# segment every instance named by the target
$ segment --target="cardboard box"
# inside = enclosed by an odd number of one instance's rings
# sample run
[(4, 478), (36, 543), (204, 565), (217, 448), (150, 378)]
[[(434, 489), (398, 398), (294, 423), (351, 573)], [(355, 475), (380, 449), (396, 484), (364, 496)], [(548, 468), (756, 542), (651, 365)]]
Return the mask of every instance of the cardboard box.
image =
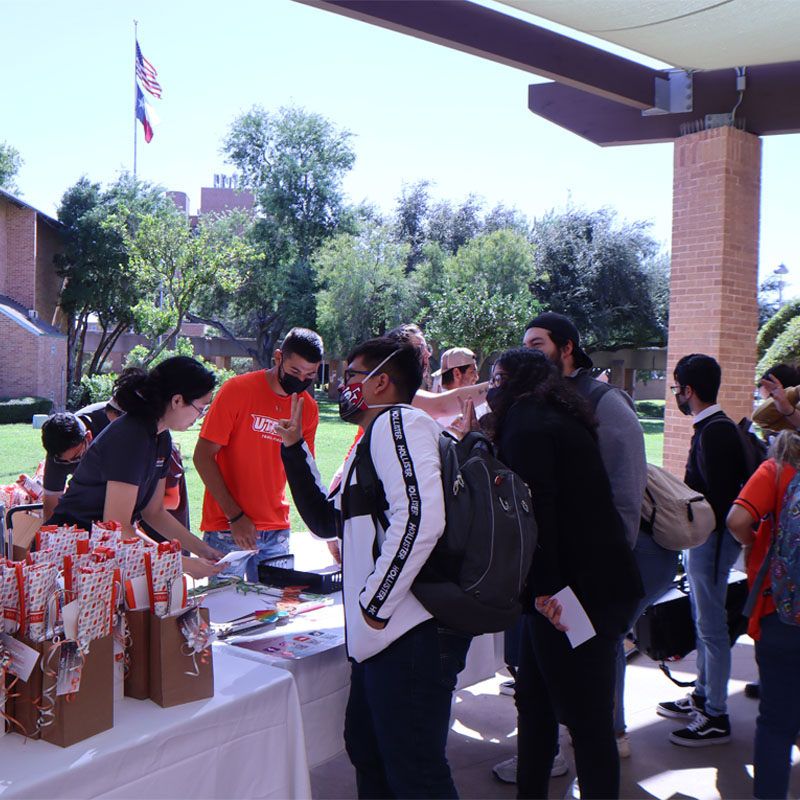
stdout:
[[(187, 648), (185, 639), (177, 625), (179, 615), (161, 618), (154, 615), (150, 616), (150, 671), (149, 690), (150, 698), (163, 708), (212, 697), (214, 693), (214, 683), (212, 649), (210, 645), (204, 654), (198, 654), (195, 660), (184, 654)], [(201, 607), (200, 612), (205, 622), (209, 623), (209, 610)], [(198, 675), (186, 674), (193, 671), (195, 662), (199, 671)]]
[(128, 670), (125, 677), (125, 696), (137, 699), (147, 699), (150, 695), (149, 677), (150, 669), (150, 623), (151, 613), (149, 609), (142, 610), (128, 610), (124, 612), (127, 618), (131, 642), (127, 651), (128, 665)]

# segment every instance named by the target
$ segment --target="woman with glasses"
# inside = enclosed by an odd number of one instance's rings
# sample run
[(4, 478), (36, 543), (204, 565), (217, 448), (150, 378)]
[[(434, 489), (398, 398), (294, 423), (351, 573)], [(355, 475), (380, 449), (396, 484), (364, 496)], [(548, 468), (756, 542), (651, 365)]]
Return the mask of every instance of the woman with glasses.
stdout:
[(186, 430), (204, 414), (211, 397), (215, 381), (213, 375), (195, 359), (179, 356), (165, 360), (148, 373), (142, 370), (130, 371), (116, 381), (114, 395), (126, 413), (100, 433), (83, 455), (66, 492), (61, 498), (48, 524), (75, 524), (89, 531), (94, 521), (120, 521), (125, 539), (139, 534), (135, 524), (140, 518), (166, 539), (178, 539), (183, 548), (201, 557), (184, 559), (184, 569), (196, 578), (216, 574), (221, 569), (211, 564), (222, 555), (193, 534), (164, 508), (164, 494), (172, 447), (170, 430)]
[[(575, 751), (576, 768), (582, 798), (615, 798), (619, 791), (619, 761), (613, 726), (616, 652), (643, 587), (621, 521), (614, 506), (610, 486), (598, 449), (595, 422), (583, 399), (569, 388), (556, 367), (541, 351), (521, 347), (502, 354), (495, 364), (487, 400), (492, 410), (491, 430), (499, 458), (524, 479), (532, 492), (540, 543), (528, 578), (516, 686), (518, 717), (518, 797), (546, 798), (558, 740), (558, 722), (569, 727)], [(562, 606), (552, 596), (568, 587), (574, 592), (597, 633), (573, 649), (561, 618)]]

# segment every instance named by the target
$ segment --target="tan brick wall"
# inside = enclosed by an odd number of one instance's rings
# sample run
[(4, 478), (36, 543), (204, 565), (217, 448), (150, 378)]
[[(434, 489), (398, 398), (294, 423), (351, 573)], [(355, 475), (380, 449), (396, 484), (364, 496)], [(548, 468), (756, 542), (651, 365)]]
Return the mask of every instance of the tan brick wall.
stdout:
[(6, 288), (5, 293), (28, 308), (35, 308), (36, 243), (36, 212), (29, 208), (18, 208), (10, 204), (6, 204), (7, 267)]
[(11, 397), (36, 396), (52, 399), (60, 408), (65, 403), (66, 337), (50, 336), (37, 336), (0, 312), (0, 340), (4, 344), (0, 349), (0, 397)]
[(36, 246), (36, 266), (35, 277), (36, 303), (35, 308), (40, 317), (45, 321), (52, 324), (56, 308), (58, 304), (62, 281), (57, 273), (54, 261), (55, 254), (63, 251), (63, 243), (59, 232), (39, 218), (37, 225)]
[(8, 294), (7, 289), (8, 254), (6, 225), (7, 215), (7, 204), (0, 200), (0, 294)]
[(226, 188), (203, 187), (201, 191), (201, 206), (198, 213), (201, 215), (211, 213), (221, 213), (227, 210), (240, 208), (249, 210), (254, 204), (254, 196), (249, 192)]
[[(680, 137), (674, 143), (673, 223), (668, 354), (667, 358), (668, 386), (674, 383), (671, 376), (677, 360), (688, 353), (704, 353), (717, 359), (722, 367), (722, 383), (719, 400), (727, 414), (736, 420), (752, 414), (756, 353), (755, 342), (758, 325), (757, 286), (761, 165), (761, 141), (757, 136), (726, 127)], [(681, 415), (668, 388), (663, 463), (665, 468), (682, 477), (692, 431), (691, 418)]]

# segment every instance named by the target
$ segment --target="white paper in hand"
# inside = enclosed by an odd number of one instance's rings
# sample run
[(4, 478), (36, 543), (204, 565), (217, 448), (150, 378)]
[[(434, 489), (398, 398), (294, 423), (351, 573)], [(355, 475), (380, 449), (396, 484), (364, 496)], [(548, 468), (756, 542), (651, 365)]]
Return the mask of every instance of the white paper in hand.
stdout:
[(566, 634), (573, 649), (595, 636), (596, 632), (587, 614), (571, 588), (567, 586), (552, 597), (558, 601), (562, 608), (560, 622), (568, 628)]
[(216, 562), (217, 565), (235, 563), (258, 552), (257, 550), (235, 550), (228, 553)]

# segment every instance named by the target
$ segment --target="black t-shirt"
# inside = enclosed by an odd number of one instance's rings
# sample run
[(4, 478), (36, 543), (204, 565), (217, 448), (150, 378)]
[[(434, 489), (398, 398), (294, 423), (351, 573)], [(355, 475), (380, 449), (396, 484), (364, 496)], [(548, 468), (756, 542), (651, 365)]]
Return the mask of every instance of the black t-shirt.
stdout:
[[(48, 492), (59, 493), (63, 491), (68, 478), (75, 470), (79, 461), (67, 464), (62, 464), (55, 462), (52, 456), (48, 455), (45, 460), (43, 476), (43, 487)], [(105, 411), (107, 402), (100, 402), (82, 408), (74, 413), (92, 434), (93, 439), (109, 425), (110, 421)]]
[(167, 474), (170, 462), (171, 438), (168, 430), (158, 434), (154, 423), (124, 414), (111, 425), (107, 426), (92, 443), (79, 463), (66, 493), (61, 497), (53, 515), (48, 522), (52, 524), (76, 524), (88, 530), (93, 522), (103, 520), (107, 481), (115, 481), (139, 486), (131, 522), (147, 506), (159, 480)]

